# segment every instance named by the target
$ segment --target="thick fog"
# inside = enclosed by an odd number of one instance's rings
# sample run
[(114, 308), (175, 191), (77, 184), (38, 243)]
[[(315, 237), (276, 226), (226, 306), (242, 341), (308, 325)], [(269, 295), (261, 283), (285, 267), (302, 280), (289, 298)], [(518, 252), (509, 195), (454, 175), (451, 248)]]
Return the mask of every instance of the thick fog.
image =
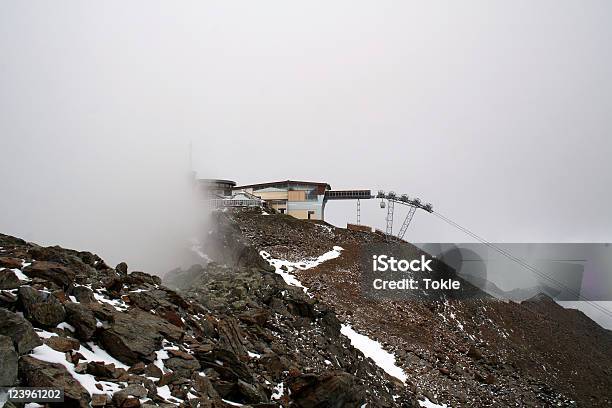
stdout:
[[(34, 241), (92, 250), (114, 263), (125, 259), (131, 266), (160, 273), (176, 262), (185, 238), (200, 232), (188, 184), (188, 142), (194, 141), (194, 167), (200, 177), (230, 178), (242, 184), (279, 179), (326, 181), (336, 188), (391, 189), (432, 202), (435, 209), (493, 241), (518, 242), (612, 241), (611, 193), (612, 67), (611, 2), (591, 1), (499, 1), (443, 2), (363, 1), (164, 2), (146, 1), (70, 2), (5, 1), (0, 4), (0, 231)], [(417, 214), (406, 237), (418, 242), (467, 241), (467, 237), (426, 213)], [(355, 204), (332, 202), (327, 207), (328, 220), (340, 226), (355, 219)], [(362, 202), (362, 222), (381, 228), (385, 216), (376, 201)]]
[[(95, 252), (113, 265), (121, 261), (127, 261), (131, 268), (161, 273), (187, 262), (186, 252), (190, 246), (190, 239), (199, 237), (197, 227), (202, 221), (195, 211), (186, 164), (187, 145), (176, 146), (177, 141), (169, 138), (163, 142), (155, 138), (148, 141), (140, 129), (130, 129), (143, 137), (134, 137), (119, 128), (110, 135), (104, 130), (83, 126), (78, 132), (89, 136), (71, 137), (60, 133), (74, 130), (58, 125), (59, 132), (50, 132), (25, 149), (20, 146), (9, 147), (3, 160), (3, 198), (0, 203), (2, 232), (46, 245), (60, 244), (66, 247)], [(162, 129), (158, 129), (156, 136), (165, 136)], [(7, 161), (11, 164), (8, 172), (4, 171)]]

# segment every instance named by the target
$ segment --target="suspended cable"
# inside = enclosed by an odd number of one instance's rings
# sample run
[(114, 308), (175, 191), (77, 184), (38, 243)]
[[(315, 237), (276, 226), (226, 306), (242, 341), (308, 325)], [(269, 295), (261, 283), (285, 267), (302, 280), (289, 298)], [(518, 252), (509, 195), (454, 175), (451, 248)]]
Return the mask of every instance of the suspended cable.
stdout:
[(578, 299), (583, 301), (603, 313), (609, 317), (612, 317), (612, 311), (592, 301), (573, 289), (558, 281), (552, 277), (530, 265), (521, 259), (515, 256), (496, 245), (486, 240), (475, 233), (437, 212), (432, 213), (449, 224), (467, 234), (511, 260), (523, 267), (529, 270), (538, 276), (554, 284), (560, 288), (565, 290), (574, 296)]

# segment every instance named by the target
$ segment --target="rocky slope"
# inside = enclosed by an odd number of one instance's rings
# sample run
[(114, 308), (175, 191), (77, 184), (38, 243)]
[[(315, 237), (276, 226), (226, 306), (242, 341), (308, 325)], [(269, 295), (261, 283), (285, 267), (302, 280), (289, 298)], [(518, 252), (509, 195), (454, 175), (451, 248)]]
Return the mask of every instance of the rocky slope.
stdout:
[[(236, 211), (225, 215), (238, 224), (248, 244), (270, 253), (273, 257), (297, 261), (317, 256), (336, 245), (343, 247), (342, 256), (310, 269), (295, 268), (292, 274), (318, 300), (333, 308), (341, 321), (349, 323), (359, 332), (381, 341), (389, 352), (394, 354), (407, 376), (407, 386), (417, 397), (426, 396), (432, 401), (453, 406), (569, 406), (593, 407), (612, 406), (612, 334), (595, 323), (580, 311), (564, 309), (546, 296), (537, 296), (523, 303), (505, 302), (484, 296), (478, 299), (437, 302), (370, 300), (364, 298), (361, 291), (359, 262), (363, 245), (374, 242), (382, 242), (384, 238), (378, 234), (346, 230), (322, 223), (304, 222), (283, 215), (265, 216), (256, 211)], [(418, 255), (419, 249), (404, 243)]]
[(56, 386), (65, 388), (67, 406), (136, 407), (140, 406), (265, 407), (322, 407), (565, 406), (610, 406), (612, 335), (579, 312), (562, 309), (549, 299), (537, 298), (521, 304), (505, 303), (485, 297), (469, 301), (430, 302), (367, 300), (360, 295), (358, 261), (361, 245), (382, 240), (380, 235), (351, 231), (280, 215), (264, 215), (259, 211), (214, 212), (214, 221), (203, 246), (194, 245), (193, 251), (202, 261), (188, 269), (172, 271), (162, 278), (129, 269), (123, 263), (112, 268), (95, 254), (54, 247), (45, 248), (0, 234), (0, 386)]
[(285, 406), (312, 407), (413, 406), (415, 396), (398, 381), (352, 347), (348, 338), (340, 334), (341, 326), (334, 312), (296, 287), (289, 286), (253, 248), (242, 245), (239, 239), (227, 234), (219, 241), (219, 249), (228, 253), (226, 265), (212, 263), (169, 274), (168, 281), (177, 291), (165, 287), (158, 277), (135, 271), (129, 273), (124, 263), (111, 268), (95, 254), (54, 247), (45, 248), (0, 234), (0, 386), (40, 386), (65, 388), (65, 406), (178, 406), (226, 407), (235, 406), (266, 407)]

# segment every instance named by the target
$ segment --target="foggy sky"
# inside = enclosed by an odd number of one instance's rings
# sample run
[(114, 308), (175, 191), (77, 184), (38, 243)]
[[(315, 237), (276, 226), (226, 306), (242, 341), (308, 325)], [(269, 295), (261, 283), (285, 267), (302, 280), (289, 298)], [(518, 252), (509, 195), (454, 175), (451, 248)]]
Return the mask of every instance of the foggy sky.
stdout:
[[(0, 231), (45, 244), (57, 244), (91, 250), (114, 262), (125, 260), (137, 267), (158, 269), (159, 255), (189, 231), (195, 216), (185, 208), (189, 195), (182, 178), (188, 169), (187, 143), (194, 141), (194, 166), (200, 177), (229, 178), (242, 184), (281, 179), (326, 181), (336, 188), (390, 189), (431, 202), (438, 211), (494, 242), (612, 242), (611, 192), (612, 68), (611, 25), (612, 3), (605, 1), (477, 1), (461, 2), (347, 1), (321, 2), (245, 1), (173, 2), (131, 1), (84, 2), (2, 1), (0, 13)], [(466, 242), (468, 237), (421, 211), (405, 236), (417, 242)], [(327, 208), (328, 221), (341, 226), (355, 218), (355, 203), (330, 202)], [(385, 215), (375, 200), (362, 203), (362, 223), (382, 227)]]

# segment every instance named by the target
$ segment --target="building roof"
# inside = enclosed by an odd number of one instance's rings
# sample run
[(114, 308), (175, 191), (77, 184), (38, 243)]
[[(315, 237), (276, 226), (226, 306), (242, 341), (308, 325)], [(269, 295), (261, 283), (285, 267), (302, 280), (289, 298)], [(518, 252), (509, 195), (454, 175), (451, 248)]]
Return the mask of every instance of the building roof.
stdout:
[(222, 185), (220, 184), (235, 186), (236, 182), (231, 180), (217, 179), (199, 179), (198, 181), (201, 183), (209, 184), (214, 185)]
[(280, 181), (261, 183), (245, 185), (237, 186), (233, 188), (237, 189), (250, 188), (254, 188), (261, 187), (259, 188), (273, 187), (279, 185), (285, 185), (289, 186), (294, 185), (311, 185), (319, 187), (323, 187), (325, 189), (331, 189), (331, 186), (329, 184), (322, 182), (294, 181), (296, 180), (283, 180), (285, 181)]

